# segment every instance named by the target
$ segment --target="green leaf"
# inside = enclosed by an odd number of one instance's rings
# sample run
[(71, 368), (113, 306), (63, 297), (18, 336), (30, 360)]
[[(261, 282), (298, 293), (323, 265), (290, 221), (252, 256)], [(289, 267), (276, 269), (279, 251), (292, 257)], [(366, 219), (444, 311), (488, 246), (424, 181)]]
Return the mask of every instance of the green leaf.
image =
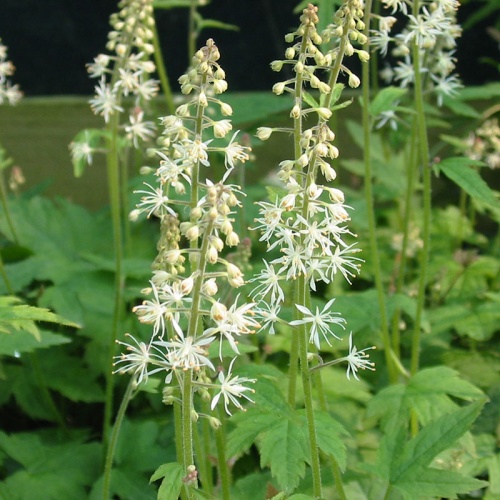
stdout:
[(294, 489), (299, 483), (300, 478), (304, 477), (305, 471), (305, 461), (309, 455), (308, 438), (306, 434), (306, 428), (290, 419), (282, 419), (268, 427), (267, 431), (260, 437), (261, 466), (269, 465), (271, 469), (272, 474), (276, 479), (281, 488), (288, 491)]
[(79, 325), (53, 313), (47, 309), (30, 306), (22, 304), (20, 298), (8, 296), (6, 297), (0, 297), (0, 333), (11, 333), (14, 331), (24, 330), (30, 333), (38, 340), (40, 340), (40, 334), (34, 322), (48, 322), (79, 328)]
[(69, 354), (68, 349), (51, 349), (50, 355), (44, 356), (39, 359), (40, 370), (44, 375), (45, 382), (49, 388), (60, 393), (71, 401), (79, 402), (94, 403), (104, 401), (104, 392), (97, 380), (97, 377), (89, 372), (88, 366), (83, 358)]
[(493, 192), (477, 172), (469, 167), (476, 166), (482, 166), (484, 163), (463, 157), (455, 157), (442, 160), (437, 166), (447, 177), (455, 183), (475, 200), (479, 202), (494, 206), (499, 203)]
[[(343, 91), (345, 87), (345, 85), (341, 83), (336, 83), (332, 89), (331, 106), (334, 106), (336, 103), (340, 98)], [(352, 102), (352, 101), (353, 100), (349, 101)]]
[(226, 30), (239, 31), (240, 29), (238, 26), (211, 19), (202, 19), (198, 24), (199, 31), (203, 30), (201, 29), (212, 28)]
[(403, 492), (408, 500), (412, 500), (416, 498), (431, 497), (437, 497), (450, 499), (457, 498), (456, 494), (466, 494), (474, 490), (480, 489), (488, 485), (487, 481), (482, 481), (474, 478), (465, 476), (457, 472), (446, 470), (416, 468), (394, 486), (398, 489)]
[(47, 443), (43, 442), (42, 438), (33, 433), (27, 433), (8, 435), (0, 431), (0, 450), (18, 463), (13, 473), (3, 480), (1, 493), (8, 492), (4, 498), (10, 498), (18, 500), (30, 500), (43, 497), (44, 500), (53, 500), (68, 499), (83, 500), (88, 497), (86, 490), (95, 480), (99, 472), (100, 455), (101, 451), (98, 444), (83, 444), (77, 440), (72, 440), (65, 436), (64, 441), (54, 433), (47, 437)]
[(466, 493), (476, 488), (484, 486), (485, 482), (465, 477), (457, 473), (426, 468), (439, 453), (452, 446), (455, 441), (469, 430), (483, 407), (485, 400), (481, 400), (448, 414), (443, 415), (426, 426), (405, 446), (403, 452), (393, 464), (391, 471), (390, 483), (396, 487), (411, 494), (416, 494), (416, 492), (449, 498), (455, 498), (457, 493)]
[(318, 108), (321, 106), (320, 105), (314, 98), (311, 94), (305, 91), (303, 91), (303, 100), (313, 108)]
[(293, 417), (293, 413), (289, 405), (278, 386), (271, 380), (266, 378), (265, 367), (250, 365), (239, 371), (242, 376), (249, 377), (254, 377), (258, 380), (254, 386), (255, 392), (252, 397), (256, 405), (249, 406), (248, 411), (235, 414), (230, 421), (237, 426), (229, 435), (228, 440), (228, 456), (234, 456), (246, 451), (256, 440), (259, 435), (267, 431), (270, 425), (288, 418)]
[(459, 90), (458, 98), (462, 100), (488, 100), (500, 97), (500, 83), (497, 82), (493, 82), (485, 85), (475, 86), (469, 86)]
[[(158, 9), (186, 8), (190, 8), (192, 4), (192, 0), (153, 0), (153, 8)], [(206, 5), (206, 3), (202, 3), (201, 0), (198, 0), (198, 6)]]
[(231, 492), (231, 498), (242, 500), (249, 500), (262, 499), (266, 498), (268, 485), (271, 478), (268, 470), (260, 471), (248, 474), (238, 479), (234, 485)]
[(474, 119), (478, 118), (482, 115), (471, 106), (458, 99), (444, 95), (443, 98), (443, 104), (451, 110), (454, 114), (458, 116), (462, 116)]
[(378, 393), (368, 404), (368, 414), (380, 418), (384, 429), (389, 429), (403, 423), (409, 418), (410, 410), (414, 410), (421, 423), (425, 424), (455, 409), (457, 405), (449, 396), (466, 400), (475, 400), (484, 396), (481, 390), (470, 383), (461, 379), (456, 371), (444, 366), (438, 366), (421, 370), (406, 385), (400, 384), (387, 387)]
[(288, 112), (290, 107), (290, 100), (286, 98), (281, 98), (270, 92), (243, 92), (228, 93), (224, 100), (239, 112), (234, 115), (232, 122), (234, 127), (246, 127), (253, 124), (258, 127), (263, 123), (267, 122), (272, 117), (280, 113)]
[(164, 478), (163, 479), (158, 492), (158, 500), (178, 500), (183, 484), (184, 469), (182, 465), (176, 462), (161, 465), (154, 473), (151, 477), (151, 482), (156, 481), (159, 479)]
[(451, 446), (455, 441), (471, 428), (472, 424), (481, 411), (485, 403), (484, 399), (470, 404), (451, 413), (445, 414), (427, 425), (407, 444), (399, 462), (396, 466), (391, 475), (391, 479), (396, 483), (411, 474), (413, 470), (428, 466), (435, 457), (440, 453)]
[(397, 102), (401, 97), (407, 93), (407, 89), (403, 89), (396, 87), (389, 86), (379, 91), (375, 97), (371, 102), (369, 108), (370, 115), (373, 117), (377, 117), (381, 113), (387, 111), (394, 110)]
[(25, 331), (20, 331), (11, 335), (4, 335), (0, 334), (0, 354), (11, 356), (17, 356), (20, 354), (34, 352), (35, 350), (70, 343), (71, 341), (68, 337), (43, 330), (38, 330), (38, 339), (30, 333)]
[[(347, 460), (346, 446), (343, 438), (348, 434), (344, 427), (327, 413), (322, 411), (315, 411), (314, 417), (315, 419), (316, 431), (318, 446), (323, 452), (334, 457), (341, 470), (345, 471)], [(306, 422), (304, 417), (304, 428), (306, 428)]]

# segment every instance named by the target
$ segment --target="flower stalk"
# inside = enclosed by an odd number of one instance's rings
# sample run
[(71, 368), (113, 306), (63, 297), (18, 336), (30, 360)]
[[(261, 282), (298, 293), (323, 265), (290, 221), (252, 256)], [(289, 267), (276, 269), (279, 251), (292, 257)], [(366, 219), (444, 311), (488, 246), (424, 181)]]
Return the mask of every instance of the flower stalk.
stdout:
[[(359, 86), (359, 78), (343, 64), (344, 57), (357, 54), (362, 61), (369, 59), (366, 51), (353, 47), (351, 40), (363, 43), (362, 5), (355, 0), (345, 1), (333, 21), (321, 35), (317, 32), (318, 16), (316, 7), (310, 4), (303, 12), (299, 29), (284, 38), (289, 42), (298, 41), (286, 50), (285, 60), (272, 62), (272, 69), (279, 70), (286, 64), (292, 65), (296, 77), (274, 85), (273, 90), (277, 95), (287, 92), (293, 95), (293, 105), (290, 115), (293, 120), (293, 129), (271, 129), (264, 127), (258, 129), (257, 136), (266, 141), (273, 132), (290, 131), (294, 139), (294, 159), (281, 162), (278, 177), (284, 184), (284, 194), (271, 203), (259, 202), (261, 218), (255, 219), (262, 234), (260, 240), (267, 242), (269, 251), (279, 247), (283, 256), (271, 261), (255, 280), (260, 283), (251, 293), (259, 305), (258, 312), (266, 329), (271, 333), (281, 324), (280, 308), (287, 307), (280, 283), (283, 279), (293, 280), (294, 319), (288, 324), (294, 328), (290, 354), (288, 400), (291, 405), (295, 405), (295, 382), (299, 360), (308, 430), (314, 495), (321, 498), (322, 492), (319, 451), (317, 441), (309, 363), (309, 344), (313, 344), (312, 352), (319, 350), (323, 341), (330, 345), (332, 337), (339, 339), (336, 330), (344, 328), (345, 320), (332, 311), (335, 299), (331, 299), (322, 309), (312, 307), (311, 290), (316, 290), (316, 281), (331, 283), (338, 272), (349, 282), (359, 271), (359, 259), (353, 255), (359, 250), (344, 242), (343, 234), (352, 234), (343, 224), (350, 218), (344, 207), (344, 194), (338, 189), (320, 183), (324, 179), (328, 182), (335, 179), (336, 173), (330, 162), (338, 157), (340, 151), (332, 144), (335, 135), (328, 125), (332, 110), (339, 96), (338, 79), (341, 73), (348, 73), (349, 86)], [(315, 113), (318, 119), (313, 126), (304, 130), (304, 116)], [(305, 84), (319, 91), (319, 102), (314, 101), (305, 91)], [(334, 39), (333, 48), (323, 55), (317, 45)], [(324, 82), (315, 74), (316, 70), (328, 70), (328, 81)], [(342, 485), (338, 485), (339, 491), (343, 491)], [(273, 304), (271, 309), (265, 302)]]

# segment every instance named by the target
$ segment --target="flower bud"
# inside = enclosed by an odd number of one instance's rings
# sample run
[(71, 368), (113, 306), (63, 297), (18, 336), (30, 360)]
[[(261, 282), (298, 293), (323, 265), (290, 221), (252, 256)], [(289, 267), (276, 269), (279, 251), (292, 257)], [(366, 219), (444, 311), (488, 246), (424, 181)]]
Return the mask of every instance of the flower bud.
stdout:
[(194, 281), (192, 277), (189, 277), (181, 281), (181, 290), (183, 294), (188, 295), (192, 290), (194, 285)]
[(330, 109), (323, 107), (318, 107), (320, 108), (316, 108), (316, 111), (321, 118), (325, 120), (329, 120), (332, 115), (332, 111)]
[(221, 103), (220, 106), (221, 114), (224, 116), (231, 116), (233, 112), (232, 108), (229, 104), (225, 103)]
[(355, 74), (351, 73), (349, 76), (349, 78), (348, 83), (351, 88), (357, 88), (360, 84), (361, 83), (360, 80)]
[(270, 65), (272, 70), (277, 72), (282, 70), (283, 65), (283, 61), (279, 60), (275, 60)]
[(202, 287), (202, 292), (207, 295), (210, 296), (214, 296), (218, 291), (218, 289), (215, 278), (211, 278), (204, 283)]
[(221, 321), (226, 317), (227, 313), (227, 309), (225, 305), (219, 302), (215, 302), (212, 306), (210, 313), (211, 318), (215, 321)]
[(256, 136), (261, 140), (263, 141), (269, 139), (273, 131), (273, 129), (269, 127), (259, 127), (257, 130)]
[(277, 95), (279, 95), (283, 94), (285, 87), (285, 82), (279, 82), (273, 85), (272, 91)]
[(188, 240), (191, 241), (197, 240), (199, 236), (199, 228), (197, 225), (193, 225), (186, 231), (185, 235)]
[(208, 263), (213, 264), (217, 263), (217, 259), (219, 258), (219, 253), (215, 247), (211, 246), (209, 246), (207, 252), (207, 261)]
[(358, 56), (361, 62), (368, 62), (370, 58), (370, 54), (367, 51), (361, 50), (358, 51)]
[(299, 105), (297, 104), (295, 104), (292, 109), (290, 113), (290, 117), (294, 119), (298, 119), (300, 116), (301, 110)]
[(226, 91), (228, 86), (227, 82), (224, 80), (215, 80), (213, 84), (213, 86), (215, 94), (220, 94)]
[(209, 424), (213, 430), (218, 430), (221, 426), (222, 424), (220, 420), (214, 417), (210, 416), (208, 418)]
[(239, 238), (236, 232), (233, 231), (228, 234), (226, 238), (226, 244), (231, 247), (236, 246), (239, 244)]

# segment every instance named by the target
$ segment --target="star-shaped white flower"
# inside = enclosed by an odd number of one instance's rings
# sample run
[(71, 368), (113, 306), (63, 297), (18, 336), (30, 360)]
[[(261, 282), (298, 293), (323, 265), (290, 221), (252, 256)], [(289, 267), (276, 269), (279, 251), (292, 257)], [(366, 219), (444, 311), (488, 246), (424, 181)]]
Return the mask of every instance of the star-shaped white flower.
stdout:
[(306, 307), (300, 304), (296, 304), (297, 309), (304, 315), (302, 319), (295, 320), (289, 323), (294, 326), (303, 324), (310, 325), (309, 339), (310, 343), (314, 343), (319, 350), (320, 347), (320, 341), (319, 334), (321, 333), (328, 344), (331, 345), (328, 336), (332, 336), (340, 340), (340, 339), (331, 329), (332, 325), (338, 325), (344, 328), (345, 319), (338, 317), (340, 313), (332, 312), (331, 309), (335, 299), (331, 299), (324, 307), (321, 312), (317, 306), (315, 314)]

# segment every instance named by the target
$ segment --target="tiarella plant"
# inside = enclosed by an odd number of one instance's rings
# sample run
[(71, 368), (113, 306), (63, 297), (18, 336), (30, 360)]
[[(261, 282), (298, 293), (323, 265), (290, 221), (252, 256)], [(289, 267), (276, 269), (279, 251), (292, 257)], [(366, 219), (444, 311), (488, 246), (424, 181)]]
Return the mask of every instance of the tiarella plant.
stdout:
[[(362, 61), (368, 60), (369, 54), (352, 43), (363, 43), (363, 4), (356, 0), (346, 2), (335, 15), (333, 23), (321, 34), (315, 29), (318, 22), (317, 7), (310, 4), (303, 12), (299, 29), (285, 37), (292, 44), (286, 51), (284, 60), (274, 61), (271, 66), (276, 70), (290, 67), (295, 74), (293, 78), (274, 84), (273, 91), (277, 94), (289, 93), (293, 98), (290, 116), (293, 120), (293, 128), (260, 128), (256, 134), (262, 139), (268, 139), (273, 132), (286, 132), (294, 138), (294, 158), (282, 160), (277, 176), (284, 183), (269, 202), (259, 202), (261, 216), (255, 221), (262, 234), (260, 240), (268, 243), (268, 252), (280, 250), (280, 256), (266, 260), (264, 270), (254, 279), (257, 285), (252, 294), (259, 303), (258, 315), (261, 319), (263, 330), (274, 334), (275, 324), (286, 324), (280, 317), (282, 306), (292, 307), (294, 319), (287, 324), (293, 328), (291, 339), (288, 401), (293, 407), (296, 402), (296, 380), (299, 363), (307, 417), (314, 495), (322, 497), (320, 459), (315, 421), (310, 362), (315, 357), (322, 363), (317, 353), (323, 345), (331, 346), (335, 339), (339, 340), (346, 322), (334, 309), (335, 297), (328, 301), (321, 310), (312, 304), (311, 289), (315, 292), (317, 282), (330, 283), (339, 275), (349, 282), (358, 274), (361, 259), (355, 255), (361, 250), (344, 240), (355, 237), (346, 226), (349, 219), (343, 191), (330, 185), (337, 175), (332, 163), (340, 154), (333, 142), (336, 136), (328, 124), (333, 110), (339, 107), (338, 102), (344, 85), (337, 80), (345, 73), (350, 87), (359, 87), (360, 80), (344, 63), (344, 58), (355, 55)], [(358, 353), (350, 335), (350, 356), (335, 360), (348, 362), (348, 372), (366, 368), (373, 369), (364, 350)], [(291, 281), (292, 299), (286, 304), (282, 283)], [(331, 48), (323, 53), (319, 44), (331, 42)], [(318, 102), (307, 90), (316, 88), (319, 92)], [(340, 477), (337, 473), (338, 487), (341, 492)]]
[[(239, 188), (227, 181), (235, 167), (248, 159), (249, 148), (236, 143), (236, 132), (227, 145), (217, 143), (232, 131), (231, 121), (224, 117), (232, 115), (232, 108), (218, 97), (227, 89), (224, 71), (218, 62), (221, 54), (212, 39), (196, 53), (191, 68), (180, 78), (181, 90), (189, 99), (177, 108), (175, 115), (162, 118), (163, 132), (158, 142), (162, 146), (157, 152), (160, 162), (154, 173), (155, 185), (146, 183), (136, 210), (131, 214), (135, 220), (142, 213), (159, 218), (161, 232), (150, 287), (143, 291), (152, 297), (134, 308), (140, 322), (152, 325), (150, 338), (145, 342), (134, 339), (129, 343), (121, 342), (128, 350), (116, 361), (117, 373), (133, 373), (133, 385), (138, 385), (152, 374), (162, 373), (164, 377), (163, 402), (175, 406), (179, 466), (183, 472), (182, 483), (188, 487), (196, 487), (200, 469), (202, 484), (211, 492), (208, 468), (194, 464), (194, 437), (200, 431), (192, 425), (204, 417), (219, 434), (222, 421), (211, 413), (219, 403), (230, 416), (234, 406), (241, 409), (245, 399), (250, 401), (252, 379), (233, 374), (233, 366), (240, 353), (237, 343), (240, 337), (254, 333), (259, 326), (253, 314), (254, 304), (230, 292), (244, 284), (243, 273), (235, 263), (228, 261), (226, 247), (237, 247), (240, 240), (234, 228), (234, 213), (241, 204), (239, 199), (242, 195)], [(229, 493), (229, 477), (223, 449), (219, 447), (220, 480), (225, 499)], [(218, 180), (212, 178), (211, 157), (218, 154), (224, 155), (224, 172)], [(159, 469), (156, 479), (166, 475), (164, 469)], [(210, 350), (217, 355), (217, 360), (211, 361)], [(215, 112), (223, 115), (222, 119), (213, 119)], [(194, 494), (187, 491), (182, 494), (189, 498)], [(171, 482), (171, 475), (164, 482)]]

